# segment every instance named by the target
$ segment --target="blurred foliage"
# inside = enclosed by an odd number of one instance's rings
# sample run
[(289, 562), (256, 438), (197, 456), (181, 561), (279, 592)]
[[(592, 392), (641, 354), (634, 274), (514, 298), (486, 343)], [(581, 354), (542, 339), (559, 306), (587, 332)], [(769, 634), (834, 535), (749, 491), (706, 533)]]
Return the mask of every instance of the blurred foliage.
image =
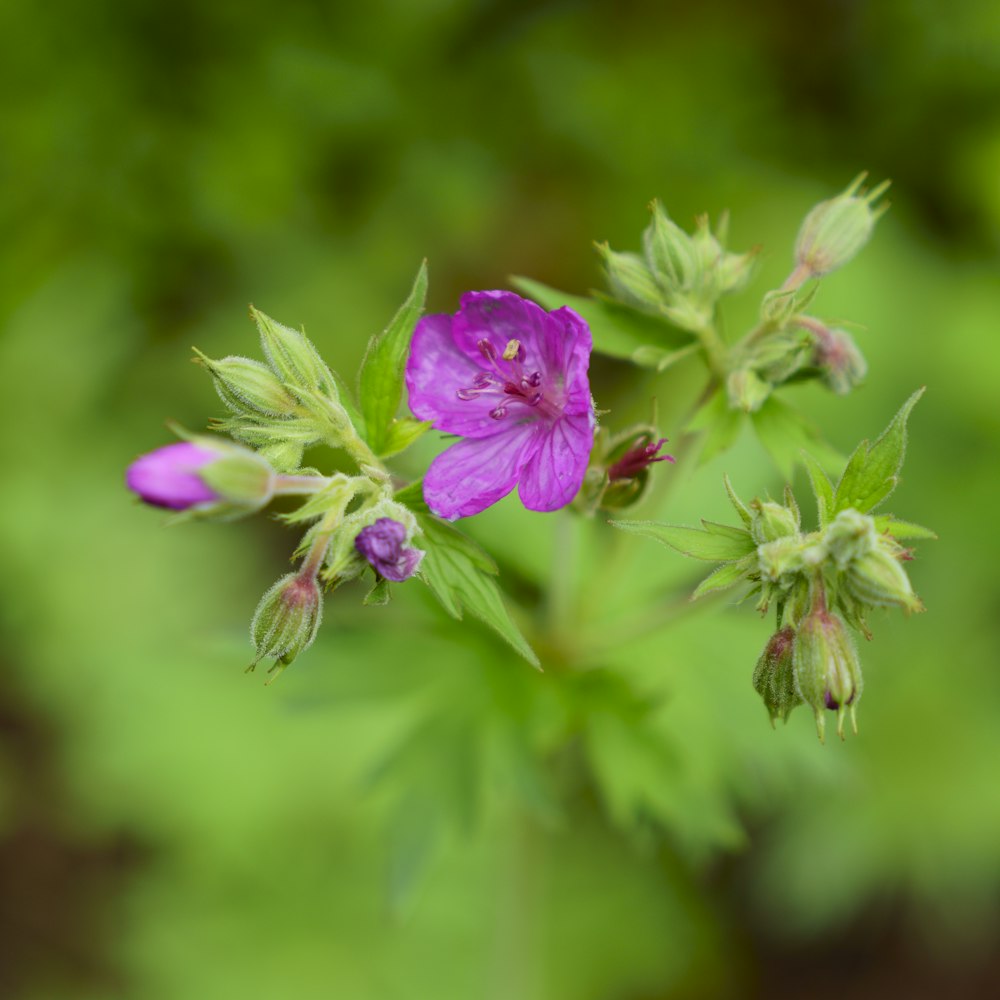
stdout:
[[(916, 997), (988, 982), (1000, 915), (998, 542), (990, 531), (998, 488), (997, 330), (1000, 326), (1000, 17), (991, 4), (823, 0), (808, 11), (782, 0), (693, 4), (378, 0), (368, 5), (94, 1), (86, 5), (0, 4), (0, 180), (0, 369), (3, 373), (0, 784), (0, 994), (21, 997), (490, 997), (521, 1000), (800, 995), (807, 975), (813, 997), (888, 981)], [(394, 312), (421, 258), (430, 258), (430, 308), (450, 311), (463, 289), (500, 287), (513, 272), (580, 293), (599, 282), (593, 238), (630, 246), (655, 195), (677, 220), (730, 208), (733, 247), (765, 241), (760, 289), (780, 283), (801, 215), (864, 168), (893, 180), (893, 208), (857, 264), (823, 284), (823, 310), (857, 319), (871, 375), (846, 402), (809, 387), (789, 392), (845, 453), (924, 382), (898, 501), (901, 514), (940, 531), (911, 571), (928, 613), (905, 623), (888, 616), (868, 649), (860, 739), (821, 748), (805, 714), (774, 734), (749, 682), (768, 628), (721, 602), (681, 614), (699, 569), (630, 538), (613, 579), (601, 549), (568, 568), (598, 657), (584, 674), (536, 673), (473, 621), (453, 627), (418, 588), (400, 588), (391, 609), (359, 608), (360, 593), (337, 592), (317, 647), (269, 690), (239, 672), (250, 655), (244, 626), (260, 593), (285, 570), (293, 541), (271, 522), (166, 529), (124, 494), (121, 471), (133, 455), (167, 441), (166, 417), (198, 429), (220, 409), (206, 377), (187, 364), (193, 342), (212, 356), (249, 351), (248, 301), (307, 331), (341, 373), (355, 372), (367, 339)], [(698, 469), (680, 462), (643, 513), (681, 523), (724, 515), (723, 471), (746, 496), (781, 484), (751, 437)], [(469, 527), (497, 561), (526, 628), (551, 568), (551, 519), (502, 503)], [(684, 364), (636, 392), (624, 365), (595, 366), (597, 399), (621, 421), (646, 419), (653, 390), (667, 434), (690, 405), (699, 380)], [(629, 612), (652, 601), (668, 628)]]

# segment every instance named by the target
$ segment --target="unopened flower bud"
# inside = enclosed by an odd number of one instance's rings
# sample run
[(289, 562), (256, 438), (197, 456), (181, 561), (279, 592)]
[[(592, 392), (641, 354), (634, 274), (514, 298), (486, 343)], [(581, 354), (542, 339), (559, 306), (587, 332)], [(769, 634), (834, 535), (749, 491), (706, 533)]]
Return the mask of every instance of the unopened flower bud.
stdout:
[(422, 550), (406, 546), (407, 530), (403, 523), (384, 516), (361, 530), (355, 538), (355, 549), (384, 579), (396, 582), (401, 582), (413, 576), (425, 554)]
[(795, 686), (793, 664), (793, 653), (795, 630), (788, 625), (774, 634), (769, 640), (756, 665), (753, 676), (753, 686), (763, 700), (773, 726), (777, 717), (786, 721), (792, 710), (803, 702)]
[(825, 710), (837, 712), (837, 731), (842, 739), (845, 714), (850, 708), (852, 724), (856, 731), (854, 709), (862, 693), (862, 678), (860, 665), (854, 644), (842, 619), (821, 605), (816, 605), (801, 621), (796, 634), (793, 651), (793, 664), (796, 689), (803, 701), (813, 707), (820, 741), (825, 737)]
[(803, 555), (807, 550), (800, 539), (794, 536), (778, 537), (772, 541), (758, 544), (757, 555), (760, 572), (763, 580), (769, 583), (774, 583), (784, 588), (790, 587), (795, 576), (803, 572), (806, 567)]
[(747, 368), (739, 368), (729, 374), (726, 385), (726, 390), (730, 407), (749, 413), (757, 412), (772, 392), (772, 385), (760, 377), (754, 370)]
[(753, 513), (750, 529), (753, 540), (759, 545), (798, 534), (800, 527), (798, 512), (775, 502), (756, 499), (749, 504)]
[(907, 614), (923, 610), (923, 604), (914, 593), (909, 579), (898, 558), (880, 543), (848, 565), (844, 578), (844, 586), (847, 593), (854, 601), (862, 605), (888, 607), (894, 606), (902, 608)]
[(824, 532), (827, 551), (838, 570), (843, 571), (854, 562), (869, 553), (878, 543), (878, 533), (872, 516), (862, 514), (851, 507), (839, 512)]
[(238, 356), (231, 356), (214, 361), (196, 350), (195, 361), (209, 372), (220, 397), (229, 409), (240, 415), (279, 417), (291, 415), (297, 409), (297, 402), (270, 368), (254, 360)]
[(603, 258), (609, 287), (613, 295), (624, 303), (642, 308), (658, 309), (663, 302), (663, 295), (658, 287), (655, 279), (640, 256), (633, 253), (612, 251), (605, 243), (597, 247)]
[(263, 596), (252, 619), (250, 631), (256, 654), (250, 666), (251, 671), (262, 659), (274, 658), (277, 664), (287, 665), (312, 644), (318, 630), (322, 615), (322, 598), (316, 578), (311, 572), (288, 574), (276, 582)]
[(851, 336), (843, 330), (835, 329), (826, 331), (825, 335), (818, 337), (812, 359), (815, 367), (819, 369), (823, 383), (832, 391), (840, 395), (846, 395), (861, 382), (867, 373), (867, 363)]
[(130, 465), (126, 474), (126, 485), (143, 501), (154, 506), (224, 519), (251, 513), (266, 505), (272, 497), (275, 484), (275, 473), (269, 464), (254, 452), (227, 441), (196, 437), (189, 441), (177, 442), (142, 456)]
[(257, 324), (266, 358), (281, 382), (306, 391), (318, 391), (334, 399), (339, 397), (335, 383), (329, 370), (314, 346), (304, 334), (278, 323), (263, 313), (251, 307), (251, 314)]
[(878, 218), (886, 211), (887, 205), (874, 206), (874, 202), (885, 192), (890, 182), (884, 182), (868, 193), (861, 190), (862, 174), (843, 192), (835, 198), (822, 202), (811, 210), (802, 224), (796, 243), (795, 254), (797, 267), (812, 277), (819, 277), (834, 271), (850, 261), (868, 241)]
[(669, 296), (692, 288), (697, 271), (695, 253), (691, 237), (672, 221), (655, 200), (651, 206), (652, 220), (643, 234), (643, 243), (646, 259), (658, 284)]

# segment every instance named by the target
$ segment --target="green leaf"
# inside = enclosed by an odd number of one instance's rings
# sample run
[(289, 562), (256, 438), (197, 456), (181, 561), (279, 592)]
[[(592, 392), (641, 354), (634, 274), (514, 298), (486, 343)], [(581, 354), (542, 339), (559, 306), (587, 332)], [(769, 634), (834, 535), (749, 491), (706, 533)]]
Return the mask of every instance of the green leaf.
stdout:
[(431, 421), (420, 421), (405, 417), (391, 421), (387, 430), (382, 448), (378, 453), (380, 458), (386, 458), (404, 451), (433, 426)]
[(687, 426), (688, 431), (707, 431), (699, 456), (699, 465), (732, 446), (740, 432), (745, 414), (741, 411), (729, 407), (725, 392), (717, 391), (695, 414)]
[(426, 261), (419, 269), (408, 297), (386, 329), (370, 340), (359, 374), (359, 395), (367, 433), (367, 443), (378, 456), (384, 454), (393, 420), (401, 402), (406, 358), (413, 331), (424, 307), (427, 288)]
[(658, 372), (663, 372), (678, 362), (690, 357), (697, 355), (701, 348), (697, 342), (678, 349), (670, 350), (652, 345), (645, 345), (636, 349), (632, 354), (631, 360), (642, 367), (650, 368)]
[(882, 435), (870, 446), (867, 441), (862, 441), (851, 457), (837, 485), (835, 500), (835, 513), (848, 508), (853, 508), (863, 513), (873, 510), (891, 494), (897, 484), (905, 453), (906, 439), (906, 425), (910, 413), (924, 392), (922, 387), (912, 394), (896, 414)]
[(819, 527), (824, 528), (832, 519), (834, 511), (834, 491), (831, 481), (817, 460), (807, 453), (803, 453), (802, 459), (808, 473), (813, 492), (816, 499)]
[(723, 536), (741, 541), (748, 535), (745, 529), (722, 524), (702, 519), (701, 522), (705, 530), (710, 533)]
[(916, 524), (895, 519), (890, 515), (882, 515), (875, 518), (876, 529), (880, 532), (886, 532), (896, 539), (918, 539), (935, 540), (939, 537), (931, 530)]
[(740, 529), (732, 529), (733, 535), (716, 534), (710, 531), (690, 527), (669, 525), (651, 521), (622, 521), (610, 520), (611, 525), (625, 531), (653, 538), (687, 556), (707, 561), (731, 561), (742, 557), (755, 550), (756, 546), (749, 533)]
[(498, 571), (494, 562), (476, 543), (453, 527), (428, 513), (421, 499), (420, 506), (409, 500), (419, 482), (398, 493), (395, 498), (414, 512), (423, 531), (422, 545), (426, 553), (417, 574), (428, 586), (451, 617), (461, 620), (466, 609), (495, 631), (532, 665), (541, 668), (538, 658), (510, 616), (503, 602), (495, 576)]
[(724, 482), (727, 493), (730, 500), (744, 524), (748, 527), (752, 524), (752, 516), (750, 511), (735, 492), (729, 479), (728, 475), (724, 475)]
[(384, 578), (378, 575), (371, 589), (363, 600), (363, 604), (367, 606), (383, 606), (389, 604), (391, 597), (389, 582)]
[(793, 408), (771, 395), (760, 409), (750, 416), (758, 437), (771, 456), (784, 478), (790, 479), (797, 461), (802, 461), (802, 451), (810, 451), (822, 464), (839, 465), (842, 459), (838, 452), (822, 440), (816, 428), (801, 414)]
[(752, 560), (742, 559), (735, 562), (726, 563), (718, 567), (700, 583), (692, 595), (692, 601), (710, 593), (719, 592), (730, 588), (746, 580), (745, 574), (752, 564)]
[[(692, 336), (678, 330), (663, 320), (641, 313), (605, 299), (574, 296), (525, 277), (512, 276), (510, 280), (516, 288), (548, 310), (569, 306), (587, 322), (592, 334), (594, 352), (655, 368), (664, 359), (662, 354), (642, 354), (648, 350), (659, 351), (664, 347), (683, 347), (691, 344)], [(637, 361), (635, 356), (637, 351), (647, 360)], [(655, 356), (656, 364), (649, 363)]]

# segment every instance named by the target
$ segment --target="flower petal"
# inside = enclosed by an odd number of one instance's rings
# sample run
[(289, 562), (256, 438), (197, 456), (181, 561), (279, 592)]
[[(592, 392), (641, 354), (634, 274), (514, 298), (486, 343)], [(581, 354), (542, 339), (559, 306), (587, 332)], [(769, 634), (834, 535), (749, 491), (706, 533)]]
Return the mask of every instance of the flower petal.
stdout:
[(589, 361), (592, 349), (592, 336), (588, 324), (570, 307), (562, 307), (548, 314), (549, 322), (561, 332), (557, 337), (554, 332), (550, 336), (550, 350), (559, 352), (557, 358), (553, 357), (553, 364), (558, 364), (556, 370), (563, 373), (565, 397), (564, 412), (568, 414), (580, 414), (592, 411), (593, 407), (588, 376)]
[(457, 348), (452, 333), (453, 317), (445, 313), (422, 317), (414, 331), (406, 366), (405, 374), (411, 412), (420, 419), (432, 421), (436, 429), (466, 437), (479, 438), (495, 434), (498, 424), (488, 414), (495, 404), (486, 399), (462, 401), (456, 394), (458, 389), (469, 386), (479, 368)]
[(525, 464), (538, 446), (540, 432), (544, 426), (536, 421), (506, 425), (503, 430), (489, 438), (465, 439), (454, 444), (433, 461), (424, 478), (424, 498), (433, 513), (450, 520), (479, 513), (511, 492)]
[(499, 290), (465, 293), (461, 299), (461, 308), (455, 319), (453, 333), (456, 345), (471, 359), (477, 362), (477, 367), (482, 367), (482, 355), (477, 345), (481, 339), (487, 339), (501, 356), (510, 340), (518, 340), (525, 349), (526, 357), (525, 364), (528, 369), (554, 370), (551, 363), (549, 316), (540, 306), (511, 292)]
[(529, 457), (520, 478), (519, 495), (526, 508), (538, 511), (551, 511), (566, 506), (577, 494), (584, 478), (593, 444), (594, 418), (591, 412), (573, 415), (565, 415), (548, 427), (536, 450)]

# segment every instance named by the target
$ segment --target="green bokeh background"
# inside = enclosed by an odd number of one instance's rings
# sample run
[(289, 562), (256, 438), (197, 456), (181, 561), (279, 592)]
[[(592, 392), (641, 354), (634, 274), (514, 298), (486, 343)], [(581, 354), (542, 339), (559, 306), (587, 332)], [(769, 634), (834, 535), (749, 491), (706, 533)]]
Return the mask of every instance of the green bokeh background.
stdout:
[[(437, 1000), (647, 1000), (678, 997), (989, 996), (1000, 988), (1000, 660), (996, 530), (1000, 354), (1000, 12), (989, 2), (643, 3), (374, 0), (367, 4), (93, 0), (89, 5), (0, 3), (0, 225), (1, 490), (0, 495), (0, 995), (29, 998), (429, 998)], [(317, 646), (270, 688), (246, 675), (246, 622), (261, 592), (284, 571), (295, 539), (270, 520), (166, 529), (123, 491), (122, 470), (135, 455), (168, 441), (165, 418), (200, 429), (220, 408), (206, 377), (188, 363), (192, 343), (213, 357), (255, 350), (247, 302), (309, 333), (336, 369), (350, 374), (428, 257), (431, 310), (452, 310), (463, 289), (503, 287), (514, 272), (581, 294), (600, 281), (592, 239), (633, 248), (654, 196), (680, 221), (730, 208), (733, 249), (764, 245), (758, 293), (783, 279), (800, 217), (862, 170), (893, 179), (892, 209), (859, 261), (823, 284), (821, 314), (856, 321), (871, 375), (846, 401), (807, 387), (791, 394), (841, 450), (881, 429), (912, 389), (926, 383), (893, 512), (939, 531), (910, 567), (928, 614), (876, 621), (858, 739), (820, 747), (806, 711), (773, 733), (748, 679), (767, 630), (749, 608), (708, 605), (657, 633), (629, 638), (571, 697), (589, 711), (583, 751), (560, 767), (558, 811), (530, 762), (568, 711), (564, 675), (535, 673), (476, 624), (454, 627), (416, 586), (402, 588), (390, 609), (361, 608), (358, 588), (335, 593)], [(634, 549), (627, 578), (610, 578), (598, 553), (576, 567), (592, 628), (614, 629), (637, 600), (653, 599), (672, 615), (698, 571), (665, 550)], [(675, 521), (724, 516), (723, 471), (748, 495), (780, 484), (762, 449), (751, 438), (699, 469), (679, 467), (667, 514)], [(506, 502), (469, 528), (496, 555), (513, 596), (528, 598), (548, 572), (551, 520)], [(654, 390), (667, 435), (696, 387), (694, 367), (635, 394), (622, 367), (601, 361), (594, 378), (613, 420), (641, 416)], [(663, 738), (649, 753), (630, 739), (632, 714)], [(666, 828), (635, 833), (643, 795)], [(726, 314), (735, 329), (752, 314), (753, 297)]]

